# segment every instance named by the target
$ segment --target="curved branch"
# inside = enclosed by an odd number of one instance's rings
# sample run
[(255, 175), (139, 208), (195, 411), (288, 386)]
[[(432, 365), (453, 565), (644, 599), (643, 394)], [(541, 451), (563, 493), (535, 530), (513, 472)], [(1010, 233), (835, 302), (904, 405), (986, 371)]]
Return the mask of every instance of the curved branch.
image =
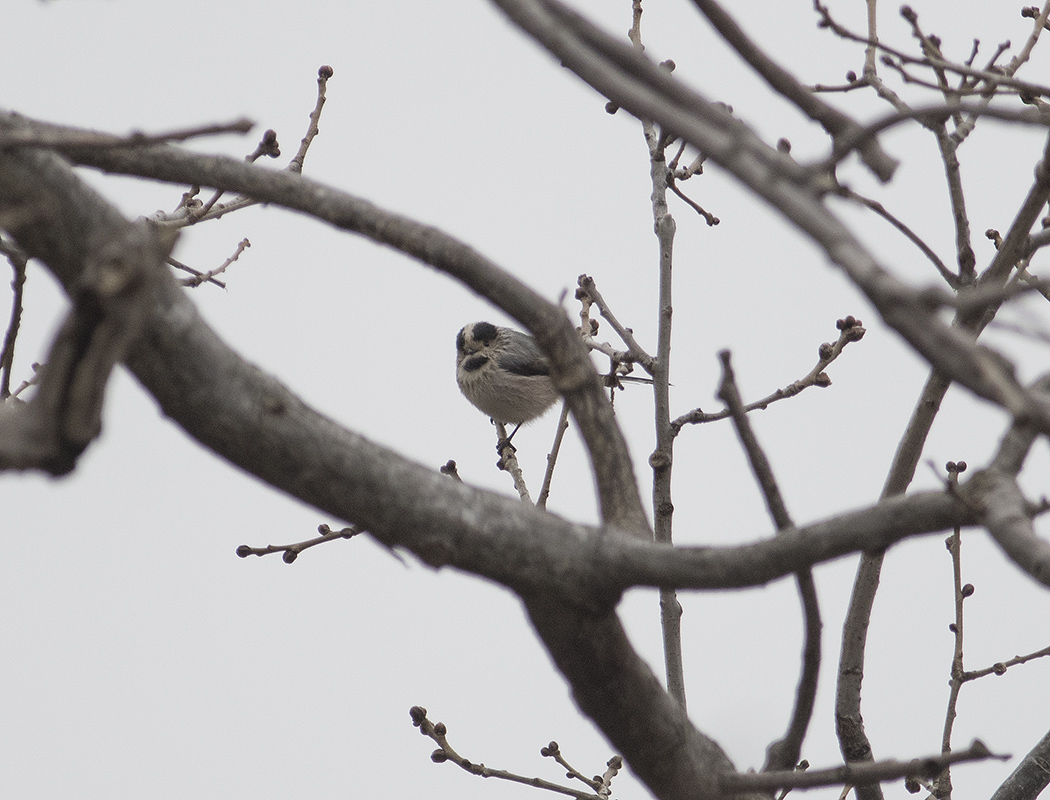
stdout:
[[(613, 527), (644, 539), (652, 536), (641, 502), (629, 452), (583, 344), (562, 310), (467, 245), (433, 227), (384, 210), (364, 200), (288, 172), (278, 172), (228, 158), (197, 155), (164, 145), (133, 149), (68, 148), (62, 152), (75, 162), (119, 174), (135, 175), (168, 182), (201, 185), (240, 192), (255, 199), (306, 213), (342, 229), (359, 233), (379, 243), (389, 245), (458, 279), (526, 325), (551, 360), (552, 377), (574, 414), (591, 457), (604, 521)], [(6, 119), (5, 126), (61, 130), (65, 128)]]

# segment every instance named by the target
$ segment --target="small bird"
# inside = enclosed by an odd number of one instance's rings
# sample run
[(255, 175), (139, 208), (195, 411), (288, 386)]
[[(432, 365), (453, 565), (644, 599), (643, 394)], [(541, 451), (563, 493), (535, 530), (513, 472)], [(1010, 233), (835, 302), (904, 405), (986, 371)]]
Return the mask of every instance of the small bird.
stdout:
[(512, 329), (493, 325), (487, 322), (476, 322), (464, 326), (457, 335), (457, 381), (463, 394), (472, 404), (498, 422), (520, 425), (544, 414), (559, 397), (550, 377), (549, 363), (532, 336)]

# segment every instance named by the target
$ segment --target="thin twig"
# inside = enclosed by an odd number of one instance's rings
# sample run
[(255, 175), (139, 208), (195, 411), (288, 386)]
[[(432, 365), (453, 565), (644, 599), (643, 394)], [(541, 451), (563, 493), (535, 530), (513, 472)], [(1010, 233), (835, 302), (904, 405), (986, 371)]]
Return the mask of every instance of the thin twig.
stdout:
[[(672, 280), (673, 246), (677, 226), (667, 204), (667, 188), (673, 177), (667, 164), (666, 150), (671, 141), (657, 133), (653, 122), (642, 119), (642, 130), (648, 149), (650, 164), (651, 202), (654, 225), (659, 247), (658, 338), (656, 358), (642, 365), (653, 378), (656, 445), (649, 461), (653, 472), (652, 496), (655, 540), (669, 545), (672, 541), (673, 505), (671, 491), (674, 433), (670, 423), (669, 378), (672, 329)], [(661, 588), (660, 593), (661, 624), (667, 692), (684, 710), (687, 706), (681, 625), (683, 610), (673, 588)], [(643, 51), (640, 28), (641, 16), (641, 1), (635, 0), (633, 22), (629, 37), (636, 50)], [(609, 314), (607, 318), (631, 349), (633, 337)], [(602, 315), (607, 316), (600, 294), (594, 288)], [(666, 70), (673, 69), (673, 62), (665, 62), (661, 65)], [(581, 275), (580, 289), (586, 286)]]
[(462, 483), (463, 481), (458, 472), (458, 466), (455, 460), (451, 459), (439, 469), (440, 473), (449, 477), (458, 482)]
[(981, 669), (962, 673), (962, 681), (967, 682), (992, 674), (999, 676), (1003, 675), (1009, 667), (1023, 664), (1036, 659), (1050, 656), (1050, 646), (1022, 656), (1015, 656), (1010, 659), (998, 662), (988, 667)]
[[(802, 745), (814, 709), (821, 658), (821, 634), (822, 624), (812, 570), (806, 569), (796, 573), (797, 586), (802, 603), (805, 628), (801, 673), (796, 691), (795, 706), (785, 735), (768, 748), (764, 771), (791, 769), (798, 764)], [(737, 433), (766, 502), (768, 511), (779, 532), (795, 527), (776, 482), (772, 468), (754, 432), (743, 406), (732, 368), (730, 352), (726, 350), (720, 353), (723, 375), (718, 395), (726, 405), (732, 416)]]
[(667, 184), (674, 194), (685, 202), (699, 215), (704, 218), (708, 226), (716, 226), (720, 224), (720, 219), (716, 216), (706, 210), (686, 195), (678, 187), (675, 180), (675, 174), (673, 170), (669, 169)]
[[(892, 107), (900, 111), (907, 109), (907, 105), (896, 92), (886, 85), (877, 71), (876, 58), (878, 48), (877, 21), (877, 0), (867, 0), (867, 22), (868, 32), (864, 63), (862, 82), (875, 89), (877, 96), (889, 103)], [(819, 3), (815, 0), (815, 7), (819, 7)]]
[(1029, 17), (1033, 19), (1033, 28), (1024, 46), (1005, 68), (1005, 72), (1009, 75), (1014, 75), (1018, 70), (1029, 58), (1044, 28), (1049, 29), (1048, 20), (1050, 16), (1050, 0), (1046, 1), (1037, 15), (1027, 14), (1022, 10), (1022, 17)]
[(30, 387), (38, 384), (40, 380), (41, 376), (40, 368), (41, 364), (37, 362), (33, 362), (30, 366), (34, 374), (28, 379), (23, 381), (11, 392), (10, 397), (17, 397), (23, 392)]
[(601, 796), (609, 796), (609, 783), (622, 767), (622, 760), (619, 756), (615, 756), (607, 762), (607, 771), (604, 777), (589, 778), (570, 764), (563, 755), (558, 742), (552, 741), (540, 750), (541, 755), (553, 759), (566, 770), (566, 776), (579, 781), (590, 787)]
[(770, 464), (756, 437), (748, 419), (735, 380), (735, 375), (732, 368), (730, 351), (724, 350), (718, 354), (722, 365), (722, 380), (717, 396), (725, 403), (736, 428), (738, 436), (766, 502), (769, 513), (778, 530), (790, 529), (794, 524), (784, 502)]
[(959, 288), (959, 279), (954, 273), (950, 271), (939, 257), (926, 242), (901, 220), (887, 210), (880, 202), (865, 197), (846, 187), (841, 187), (837, 194), (859, 203), (863, 205), (886, 220), (917, 246), (920, 250), (933, 264), (943, 279), (954, 289)]
[(511, 476), (516, 490), (522, 502), (531, 503), (531, 498), (519, 463), (516, 457), (516, 450), (509, 439), (504, 423), (493, 421), (497, 432), (497, 441), (496, 448), (499, 458), (496, 465), (498, 469), (508, 472)]
[(322, 110), (326, 100), (326, 88), (328, 79), (335, 73), (331, 66), (324, 65), (318, 69), (318, 89), (315, 107), (310, 115), (310, 123), (306, 135), (302, 138), (299, 149), (286, 169), (301, 173), (307, 152), (313, 140), (319, 132), (319, 122)]
[(0, 238), (0, 254), (5, 255), (12, 267), (13, 273), (11, 284), (13, 294), (11, 313), (0, 353), (0, 401), (11, 396), (10, 385), (16, 342), (21, 323), (23, 308), (24, 285), (26, 280), (27, 256), (12, 243)]
[(1050, 87), (1043, 86), (1022, 81), (1009, 77), (1013, 73), (988, 72), (940, 58), (916, 57), (875, 40), (854, 33), (835, 22), (826, 6), (815, 0), (814, 5), (815, 9), (821, 17), (821, 25), (830, 29), (842, 38), (876, 48), (897, 58), (903, 62), (931, 68), (943, 69), (963, 76), (974, 77), (996, 86), (1001, 85), (1011, 87), (1032, 95), (1050, 96)]
[(142, 147), (156, 144), (185, 141), (197, 137), (231, 133), (248, 133), (255, 124), (247, 118), (241, 118), (228, 123), (217, 123), (152, 134), (133, 132), (125, 136), (90, 131), (68, 132), (29, 130), (13, 130), (0, 134), (0, 149), (10, 149), (24, 147), (45, 148), (109, 148)]
[[(195, 288), (208, 281), (214, 281), (215, 277), (225, 271), (230, 265), (236, 261), (246, 248), (251, 246), (249, 240), (246, 238), (240, 241), (234, 253), (229, 257), (218, 267), (205, 273), (197, 273), (194, 277), (181, 280), (181, 284), (188, 287)], [(225, 289), (225, 284), (221, 284)]]
[[(239, 198), (230, 203), (217, 207), (218, 202), (225, 193), (222, 189), (218, 189), (212, 194), (211, 198), (198, 206), (186, 204), (186, 194), (179, 208), (186, 208), (187, 212), (185, 218), (188, 225), (211, 219), (216, 219), (229, 212), (254, 205), (255, 201), (248, 198)], [(281, 153), (276, 131), (268, 129), (264, 133), (253, 151), (244, 158), (247, 163), (252, 163), (264, 156), (277, 159)], [(194, 195), (199, 191), (199, 187), (194, 187)]]
[[(195, 195), (196, 191), (184, 195), (179, 209), (186, 208), (187, 213), (175, 215), (165, 220), (159, 220), (163, 224), (172, 224), (182, 227), (209, 220), (217, 219), (231, 212), (255, 205), (259, 202), (249, 197), (240, 197), (227, 204), (219, 205), (218, 201), (225, 193), (219, 189), (202, 205), (190, 209), (186, 199)], [(310, 122), (296, 154), (285, 169), (301, 175), (307, 151), (319, 131), (319, 123), (321, 112), (325, 102), (327, 81), (335, 73), (330, 66), (324, 65), (318, 69), (318, 93), (314, 108), (310, 115)], [(275, 159), (281, 155), (276, 133), (272, 130), (267, 130), (254, 151), (245, 158), (250, 164), (264, 155)]]
[(720, 776), (720, 783), (725, 793), (730, 794), (751, 791), (770, 791), (781, 787), (809, 788), (838, 785), (863, 786), (914, 776), (934, 777), (948, 764), (990, 759), (1006, 761), (1012, 756), (992, 753), (980, 740), (975, 739), (967, 749), (944, 755), (931, 756), (905, 761), (890, 760), (877, 762), (853, 763), (831, 769), (819, 770), (749, 773), (737, 773)]
[(575, 800), (605, 800), (601, 795), (550, 782), (540, 778), (520, 775), (504, 770), (490, 768), (481, 763), (474, 763), (457, 753), (447, 741), (447, 727), (441, 722), (433, 723), (427, 717), (427, 710), (420, 706), (413, 706), (409, 712), (414, 726), (420, 729), (420, 733), (430, 738), (438, 745), (438, 749), (431, 753), (431, 758), (435, 763), (452, 762), (464, 770), (474, 775), (487, 778), (496, 778), (526, 785), (575, 798)]
[[(954, 647), (950, 669), (949, 694), (942, 733), (941, 751), (946, 754), (951, 752), (951, 736), (957, 712), (958, 699), (962, 683), (963, 665), (963, 616), (965, 598), (974, 592), (970, 584), (963, 586), (961, 571), (961, 528), (957, 526), (945, 544), (951, 556), (954, 586), (955, 618), (950, 628), (954, 635)], [(934, 778), (934, 796), (950, 798), (952, 789), (950, 767), (946, 768)], [(948, 462), (947, 466), (949, 490), (957, 490), (959, 474), (967, 468), (965, 462)]]
[[(818, 362), (807, 375), (761, 399), (742, 406), (746, 414), (756, 410), (763, 410), (773, 403), (796, 395), (811, 386), (829, 387), (832, 379), (823, 371), (837, 358), (848, 343), (860, 340), (866, 332), (859, 320), (851, 316), (836, 321), (840, 332), (838, 340), (833, 344), (825, 343), (820, 346)], [(727, 408), (717, 412), (705, 412), (699, 407), (671, 421), (671, 425), (676, 435), (687, 425), (708, 423), (728, 418), (732, 415)]]
[(567, 403), (563, 403), (558, 425), (551, 449), (547, 457), (547, 466), (541, 490), (536, 503), (537, 508), (545, 508), (549, 495), (555, 467), (565, 433), (568, 429), (568, 423), (569, 409)]
[(326, 524), (322, 524), (318, 526), (319, 537), (296, 543), (285, 545), (268, 545), (264, 547), (254, 547), (245, 544), (237, 547), (236, 553), (239, 557), (244, 558), (250, 555), (262, 556), (278, 552), (283, 553), (282, 559), (287, 563), (293, 563), (301, 552), (305, 550), (323, 543), (340, 539), (349, 539), (363, 532), (361, 528), (354, 526), (333, 530)]
[[(632, 330), (622, 325), (610, 308), (591, 277), (582, 273), (578, 278), (578, 288), (575, 296), (581, 303), (580, 317), (583, 322), (583, 338), (589, 348), (601, 352), (617, 363), (637, 363), (651, 375), (653, 371), (655, 359), (644, 350), (634, 337)], [(592, 336), (598, 324), (589, 318), (589, 309), (592, 304), (598, 307), (599, 313), (611, 326), (627, 347), (627, 351), (617, 351), (595, 341)]]
[(186, 272), (198, 279), (200, 279), (196, 285), (200, 283), (207, 282), (211, 283), (225, 289), (227, 284), (213, 277), (205, 279), (205, 274), (195, 269), (172, 257), (168, 257), (167, 263), (178, 270)]

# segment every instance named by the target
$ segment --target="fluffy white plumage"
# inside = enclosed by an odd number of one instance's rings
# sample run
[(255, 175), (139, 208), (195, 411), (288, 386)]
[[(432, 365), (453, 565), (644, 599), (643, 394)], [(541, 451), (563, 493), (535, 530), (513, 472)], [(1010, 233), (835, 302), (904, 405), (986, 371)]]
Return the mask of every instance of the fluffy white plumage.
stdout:
[(541, 416), (555, 403), (559, 396), (549, 376), (549, 364), (533, 338), (525, 333), (484, 322), (474, 322), (463, 327), (457, 337), (457, 382), (462, 392), (472, 404), (498, 422), (520, 425)]

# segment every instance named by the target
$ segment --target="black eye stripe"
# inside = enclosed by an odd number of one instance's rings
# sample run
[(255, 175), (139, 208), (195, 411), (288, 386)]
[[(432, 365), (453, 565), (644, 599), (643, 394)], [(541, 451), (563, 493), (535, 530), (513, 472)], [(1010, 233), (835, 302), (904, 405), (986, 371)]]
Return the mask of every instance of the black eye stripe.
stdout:
[(463, 363), (463, 367), (466, 371), (471, 372), (478, 370), (489, 361), (489, 357), (482, 354), (476, 354), (465, 359)]

